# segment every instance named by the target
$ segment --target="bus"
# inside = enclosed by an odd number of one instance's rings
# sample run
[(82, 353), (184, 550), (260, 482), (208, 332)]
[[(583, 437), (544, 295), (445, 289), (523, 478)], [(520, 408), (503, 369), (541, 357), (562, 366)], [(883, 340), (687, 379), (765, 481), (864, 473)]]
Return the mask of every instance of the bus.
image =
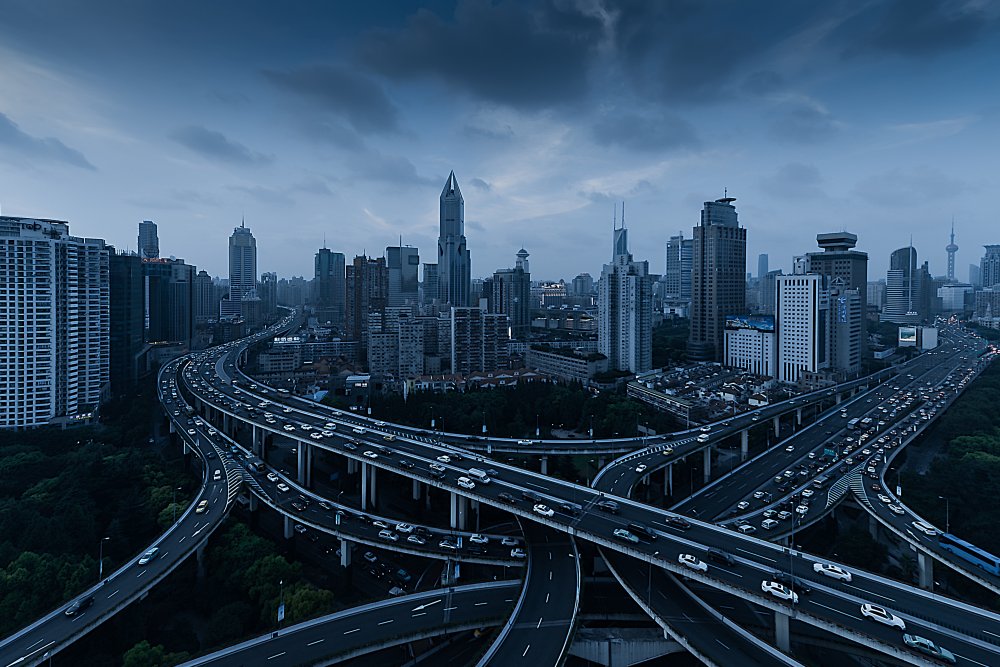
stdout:
[(849, 421), (847, 425), (848, 429), (855, 429), (860, 420), (859, 418), (854, 418)]
[(941, 548), (952, 553), (994, 575), (1000, 575), (1000, 558), (985, 551), (949, 533), (942, 533), (939, 537), (939, 544)]

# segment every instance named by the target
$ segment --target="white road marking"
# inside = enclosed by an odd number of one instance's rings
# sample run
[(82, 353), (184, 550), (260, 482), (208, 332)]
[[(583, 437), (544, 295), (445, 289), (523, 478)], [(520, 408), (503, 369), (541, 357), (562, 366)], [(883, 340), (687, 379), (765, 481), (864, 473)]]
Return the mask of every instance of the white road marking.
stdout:
[(853, 585), (844, 583), (845, 586), (862, 592), (866, 595), (879, 597), (883, 599), (891, 602), (895, 602), (895, 600), (886, 596), (871, 592)]
[(287, 653), (283, 651), (283, 652), (276, 654), (273, 655), (268, 657), (267, 660), (269, 660), (282, 656), (286, 654)]
[(729, 646), (724, 643), (720, 640), (716, 639), (717, 642), (721, 645), (727, 650), (731, 649), (730, 648)]
[(546, 594), (545, 603), (547, 604), (549, 601), (550, 597), (550, 593), (548, 593)]
[(852, 615), (837, 609), (828, 606), (824, 604), (817, 602), (812, 603), (830, 610), (856, 620), (860, 618), (860, 617)]
[(737, 550), (750, 554), (755, 557), (775, 563), (778, 561), (761, 555), (759, 555), (754, 552), (741, 548), (737, 548)]
[(536, 626), (536, 629), (539, 629), (542, 623), (543, 619), (543, 617), (540, 617)]
[(394, 619), (389, 619), (378, 623), (379, 626), (388, 624), (394, 622)]
[(486, 602), (478, 602), (473, 605), (475, 606), (483, 606), (489, 604)]
[(109, 599), (115, 595), (121, 590), (119, 589), (117, 589), (109, 595), (108, 594), (107, 599)]
[(962, 659), (978, 665), (982, 665), (982, 667), (989, 667), (989, 666), (985, 664), (964, 656), (963, 656), (959, 654), (955, 654), (955, 656)]
[(426, 612), (420, 612), (416, 613), (413, 613), (411, 617), (415, 618), (421, 616), (425, 615), (428, 613)]
[(312, 646), (320, 643), (326, 640), (324, 638), (313, 641), (307, 644), (307, 646)]
[(523, 653), (522, 652), (522, 657), (525, 657), (527, 653), (530, 648), (530, 644), (528, 644), (525, 649)]
[(345, 635), (352, 634), (352, 633), (360, 631), (360, 628), (357, 628), (350, 630), (343, 633)]

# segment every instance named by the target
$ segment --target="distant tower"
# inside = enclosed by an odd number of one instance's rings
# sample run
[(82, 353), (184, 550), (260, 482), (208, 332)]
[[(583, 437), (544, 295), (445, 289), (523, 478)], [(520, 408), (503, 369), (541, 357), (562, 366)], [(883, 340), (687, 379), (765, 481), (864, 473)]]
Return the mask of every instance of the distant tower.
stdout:
[(948, 255), (947, 266), (947, 278), (949, 282), (955, 282), (955, 256), (959, 248), (955, 243), (954, 222), (952, 222), (950, 237), (950, 244), (945, 248)]
[(470, 255), (464, 233), (464, 200), (453, 171), (449, 175), (440, 197), (440, 227), (438, 243), (438, 296), (441, 302), (455, 306), (464, 307), (469, 305), (471, 289), (471, 266)]

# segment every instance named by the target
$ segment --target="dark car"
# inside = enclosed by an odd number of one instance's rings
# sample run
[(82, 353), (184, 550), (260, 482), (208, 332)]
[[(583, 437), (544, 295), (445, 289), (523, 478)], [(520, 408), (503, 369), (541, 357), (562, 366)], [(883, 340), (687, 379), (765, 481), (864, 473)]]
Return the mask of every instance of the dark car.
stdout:
[(87, 596), (74, 601), (65, 611), (65, 615), (70, 617), (80, 615), (91, 606), (92, 606), (95, 600), (93, 596)]
[(730, 554), (720, 549), (710, 548), (705, 555), (707, 559), (721, 565), (724, 565), (732, 567), (736, 565), (736, 559)]
[(617, 502), (610, 500), (601, 500), (596, 503), (596, 506), (599, 510), (614, 514), (616, 514), (619, 510), (619, 506)]
[(642, 524), (634, 522), (628, 524), (627, 529), (641, 539), (652, 542), (656, 540), (657, 536), (653, 530)]
[(559, 508), (566, 513), (572, 515), (577, 515), (581, 509), (580, 506), (573, 503), (567, 502), (563, 502), (559, 504)]
[(399, 462), (399, 466), (402, 468), (406, 469), (410, 469), (414, 468), (414, 464), (410, 461), (405, 459), (401, 459)]
[(782, 584), (798, 593), (805, 595), (811, 593), (812, 589), (806, 582), (796, 577), (793, 577), (784, 572), (774, 572), (772, 576), (772, 580)]
[(541, 496), (533, 491), (525, 489), (526, 490), (522, 490), (521, 494), (524, 499), (532, 501), (537, 503), (542, 500)]
[(292, 508), (299, 512), (305, 511), (306, 507), (304, 504), (298, 501), (293, 501), (291, 504)]
[(679, 516), (667, 516), (666, 523), (670, 526), (676, 528), (685, 530), (691, 528), (692, 524), (684, 518)]
[(501, 501), (505, 502), (509, 504), (515, 504), (518, 502), (516, 498), (507, 492), (502, 492), (496, 497)]

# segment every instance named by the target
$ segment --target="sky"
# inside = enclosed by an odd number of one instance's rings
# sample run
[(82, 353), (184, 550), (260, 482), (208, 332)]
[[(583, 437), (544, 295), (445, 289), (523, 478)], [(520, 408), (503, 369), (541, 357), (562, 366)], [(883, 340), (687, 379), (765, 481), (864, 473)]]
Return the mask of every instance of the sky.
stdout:
[(690, 238), (703, 203), (729, 193), (747, 230), (747, 270), (756, 274), (758, 253), (769, 253), (771, 269), (791, 270), (791, 257), (816, 250), (816, 233), (848, 230), (870, 256), (869, 279), (884, 277), (890, 251), (911, 241), (934, 275), (945, 274), (949, 226), (956, 223), (957, 278), (964, 281), (986, 243), (1000, 243), (995, 202), (1000, 164), (1000, 5), (987, 0), (739, 1), (671, 0), (599, 0), (395, 2), (68, 0), (0, 0), (0, 208), (3, 214), (67, 220), (74, 235), (103, 238), (121, 249), (135, 249), (138, 222), (148, 218), (158, 223), (161, 255), (182, 257), (215, 275), (226, 275), (227, 237), (244, 218), (258, 241), (258, 270), (311, 277), (317, 248), (377, 256), (400, 241), (419, 248), (422, 261), (435, 261), (439, 195), (452, 169), (464, 194), (466, 230), (474, 277), (512, 266), (521, 246), (529, 251), (533, 279), (556, 280), (599, 271), (611, 259), (613, 223), (624, 215), (633, 256), (662, 273), (667, 238), (680, 232)]

